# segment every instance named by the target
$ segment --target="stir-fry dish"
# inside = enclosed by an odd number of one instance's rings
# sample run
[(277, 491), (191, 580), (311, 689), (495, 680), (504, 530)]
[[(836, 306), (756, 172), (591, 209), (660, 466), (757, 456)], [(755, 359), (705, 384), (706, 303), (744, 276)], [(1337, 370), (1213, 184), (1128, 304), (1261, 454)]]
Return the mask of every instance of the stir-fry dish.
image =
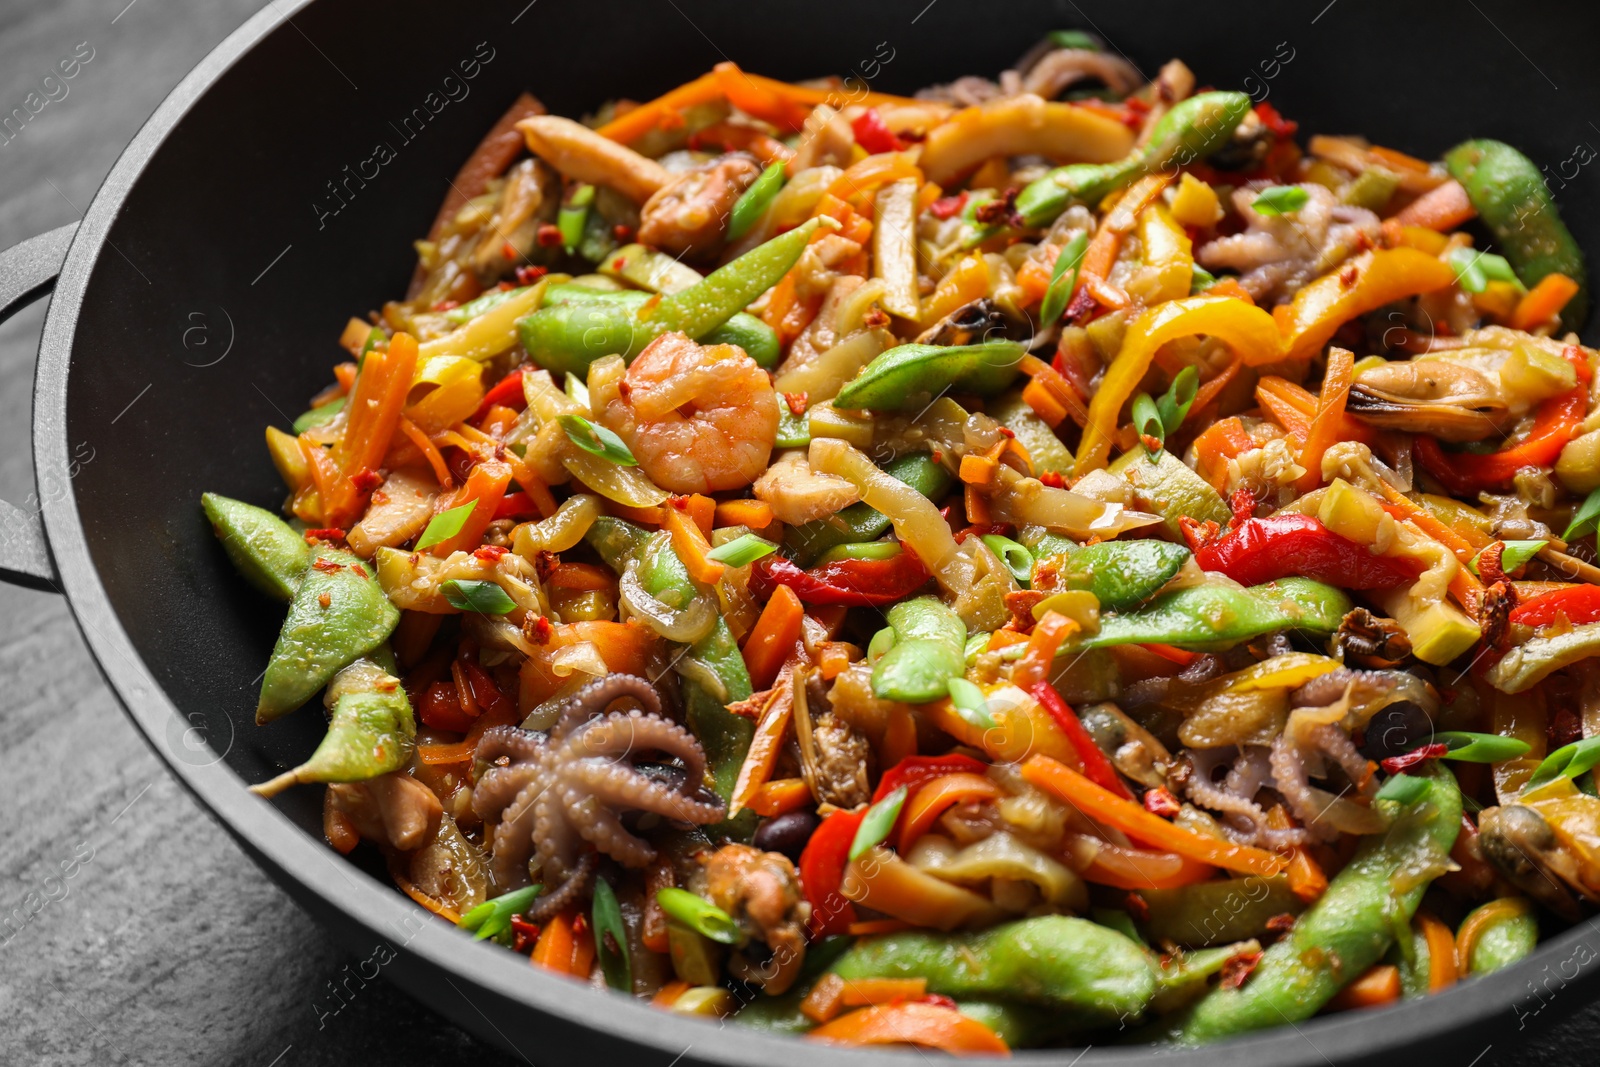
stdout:
[(408, 296), (348, 325), (334, 382), (291, 427), (268, 427), (267, 447), (290, 492), (282, 514), (208, 493), (203, 507), (233, 564), (288, 614), (260, 684), (259, 724), (323, 696), (327, 739), (257, 793), (321, 788), (327, 843), (384, 857), (396, 885), (424, 908), (540, 968), (682, 1013), (843, 1045), (908, 1044), (960, 1054), (1124, 1041), (1195, 1043), (1428, 995), (1516, 961), (1600, 904), (1600, 600), (1600, 426), (1595, 352), (1577, 341), (1588, 302), (1584, 262), (1535, 165), (1507, 143), (1473, 139), (1430, 161), (1353, 136), (1304, 135), (1271, 105), (1204, 86), (1176, 59), (1150, 80), (1087, 34), (1059, 31), (995, 80), (970, 76), (902, 98), (837, 81), (783, 83), (725, 64), (649, 103), (613, 102), (578, 122), (522, 97), (460, 170), (425, 240)]

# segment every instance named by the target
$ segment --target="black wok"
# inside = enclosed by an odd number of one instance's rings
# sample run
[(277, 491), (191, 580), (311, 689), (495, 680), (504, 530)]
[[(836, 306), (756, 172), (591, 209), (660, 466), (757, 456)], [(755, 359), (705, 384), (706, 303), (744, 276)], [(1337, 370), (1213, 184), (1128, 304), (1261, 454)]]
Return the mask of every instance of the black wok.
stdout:
[[(0, 572), (9, 580), (64, 592), (106, 677), (153, 748), (264, 869), (363, 961), (483, 1039), (544, 1063), (619, 1056), (638, 1063), (819, 1064), (898, 1055), (842, 1052), (683, 1019), (573, 986), (431, 920), (376, 872), (355, 867), (321, 842), (318, 791), (297, 791), (270, 805), (243, 789), (304, 757), (317, 741), (318, 716), (296, 715), (261, 729), (251, 724), (256, 682), (280, 619), (238, 583), (199, 514), (203, 488), (270, 505), (283, 493), (262, 446), (262, 426), (286, 423), (326, 380), (343, 321), (403, 290), (413, 266), (409, 240), (425, 229), (454, 169), (518, 91), (530, 88), (556, 113), (577, 114), (610, 96), (649, 97), (728, 58), (780, 78), (851, 72), (890, 92), (1003, 67), (1050, 27), (1097, 29), (1148, 73), (1173, 55), (1189, 61), (1203, 82), (1267, 98), (1314, 131), (1357, 132), (1426, 157), (1469, 135), (1505, 138), (1545, 166), (1571, 227), (1588, 250), (1600, 250), (1599, 81), (1590, 73), (1600, 7), (1340, 1), (1264, 6), (1033, 0), (998, 5), (954, 0), (754, 5), (718, 0), (543, 2), (467, 5), (325, 0), (269, 8), (240, 29), (183, 81), (123, 155), (81, 223), (0, 254), (0, 305), (8, 312), (57, 281), (37, 366), (34, 447), (42, 520), (7, 505), (0, 513)], [(1397, 1061), (1420, 1052), (1470, 1063), (1491, 1041), (1505, 1045), (1534, 1013), (1545, 1023), (1592, 995), (1600, 939), (1588, 923), (1551, 938), (1523, 964), (1420, 1002), (1287, 1027), (1218, 1048), (1177, 1054), (1175, 1062), (1279, 1065)], [(1094, 1048), (1082, 1062), (1132, 1061), (1150, 1050)]]

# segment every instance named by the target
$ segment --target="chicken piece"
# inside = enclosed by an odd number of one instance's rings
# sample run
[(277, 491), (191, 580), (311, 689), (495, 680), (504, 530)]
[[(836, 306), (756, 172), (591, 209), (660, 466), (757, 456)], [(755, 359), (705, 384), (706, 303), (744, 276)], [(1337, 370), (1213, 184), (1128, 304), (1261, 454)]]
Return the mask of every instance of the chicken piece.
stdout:
[(868, 777), (872, 756), (872, 748), (867, 738), (839, 717), (829, 712), (816, 717), (813, 728), (813, 740), (816, 756), (814, 791), (819, 803), (829, 803), (850, 810), (869, 801), (871, 796)]
[(638, 237), (640, 242), (675, 256), (693, 258), (714, 251), (722, 242), (734, 203), (762, 172), (754, 158), (741, 153), (726, 155), (709, 165), (679, 174), (653, 194), (642, 208)]
[(835, 276), (816, 316), (791, 345), (787, 355), (774, 378), (781, 379), (784, 375), (809, 363), (843, 339), (839, 329), (838, 317), (841, 307), (867, 280), (859, 276), (846, 274)]
[(704, 862), (705, 896), (737, 922), (743, 931), (771, 948), (771, 957), (764, 964), (754, 964), (742, 953), (730, 958), (730, 972), (741, 979), (761, 984), (767, 994), (777, 995), (789, 990), (798, 976), (805, 954), (805, 929), (811, 906), (803, 900), (796, 868), (786, 856), (740, 844), (726, 844)]
[(427, 787), (403, 772), (392, 773), (361, 782), (332, 784), (328, 786), (328, 805), (348, 817), (361, 837), (388, 849), (412, 851), (430, 842), (438, 832), (443, 813), (439, 800)]
[(813, 471), (803, 448), (782, 453), (754, 483), (753, 490), (755, 497), (771, 505), (774, 515), (782, 522), (796, 525), (827, 517), (860, 500), (860, 493), (856, 486), (841, 477)]

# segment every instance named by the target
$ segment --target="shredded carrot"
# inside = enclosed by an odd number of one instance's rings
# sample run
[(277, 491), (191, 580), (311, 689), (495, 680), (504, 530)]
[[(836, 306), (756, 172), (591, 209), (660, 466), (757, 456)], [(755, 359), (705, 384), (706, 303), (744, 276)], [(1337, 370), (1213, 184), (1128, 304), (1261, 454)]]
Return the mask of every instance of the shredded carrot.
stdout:
[(842, 1015), (806, 1034), (805, 1039), (849, 1046), (893, 1045), (908, 1044), (936, 1049), (957, 1055), (1009, 1055), (1009, 1046), (989, 1027), (953, 1008), (931, 1003), (907, 1001), (893, 1004), (867, 1007)]
[(546, 585), (551, 588), (565, 589), (579, 591), (588, 591), (614, 588), (617, 578), (607, 569), (593, 564), (581, 563), (561, 563), (552, 568), (546, 580)]
[(356, 485), (359, 474), (380, 469), (394, 437), (415, 373), (419, 345), (409, 333), (396, 333), (386, 350), (375, 349), (368, 353), (345, 408), (346, 420), (343, 433), (331, 452), (340, 476), (322, 495), (325, 522), (330, 526), (346, 528), (356, 520), (366, 503), (366, 493)]
[[(1289, 850), (1290, 856), (1287, 873), (1290, 890), (1302, 901), (1309, 904), (1318, 900), (1327, 889), (1328, 880), (1320, 865), (1305, 848), (1296, 846)], [(1274, 805), (1267, 810), (1268, 826), (1276, 830), (1285, 830), (1297, 825), (1282, 805)]]
[(1257, 384), (1255, 396), (1259, 404), (1296, 442), (1304, 441), (1317, 408), (1318, 397), (1297, 384), (1276, 376), (1265, 376)]
[(1353, 381), (1354, 356), (1350, 350), (1335, 346), (1330, 349), (1317, 413), (1309, 428), (1298, 462), (1306, 469), (1296, 484), (1301, 492), (1308, 492), (1322, 483), (1322, 460), (1326, 450), (1339, 440), (1348, 397)]
[(391, 876), (397, 885), (414, 901), (432, 913), (454, 924), (459, 924), (460, 917), (457, 911), (423, 892), (395, 867), (391, 867)]
[(587, 977), (587, 969), (580, 975), (575, 965), (579, 960), (578, 938), (574, 929), (575, 917), (568, 913), (561, 913), (544, 925), (532, 954), (531, 963), (562, 974)]
[(1002, 629), (992, 632), (986, 651), (996, 651), (1015, 644), (1024, 644), (1028, 642), (1029, 635), (1016, 630)]
[(664, 984), (653, 997), (650, 1002), (653, 1007), (660, 1008), (670, 1008), (686, 992), (692, 987), (688, 982), (676, 979)]
[(454, 483), (447, 465), (438, 449), (428, 437), (408, 419), (402, 417), (398, 424), (401, 432), (418, 450), (428, 463), (442, 489), (448, 490), (454, 488)]
[(1383, 1006), (1399, 999), (1401, 992), (1400, 974), (1397, 967), (1389, 964), (1380, 964), (1374, 966), (1357, 978), (1329, 1003), (1334, 1010), (1348, 1010)]
[(726, 564), (708, 558), (710, 546), (697, 521), (691, 516), (684, 498), (676, 498), (668, 503), (664, 513), (664, 527), (671, 535), (673, 549), (682, 561), (687, 571), (696, 580), (711, 586), (719, 581), (726, 570)]
[(1024, 779), (1079, 809), (1085, 814), (1151, 846), (1219, 867), (1247, 874), (1274, 875), (1286, 866), (1281, 859), (1267, 851), (1197, 834), (1149, 812), (1135, 802), (1120, 798), (1059, 761), (1046, 756), (1034, 755), (1025, 760), (1022, 770)]
[(1067, 406), (1057, 399), (1050, 390), (1037, 379), (1032, 379), (1023, 387), (1022, 398), (1047, 425), (1054, 429), (1066, 419), (1068, 412)]
[(440, 558), (447, 557), (453, 552), (474, 549), (482, 543), (484, 532), (491, 521), (511, 479), (511, 469), (507, 464), (492, 460), (478, 464), (473, 468), (466, 481), (450, 498), (439, 506), (439, 513), (469, 503), (474, 503), (473, 509), (456, 534), (433, 546), (429, 551)]
[(1117, 289), (1114, 294), (1100, 287), (1109, 277), (1120, 251), (1124, 234), (1133, 226), (1138, 214), (1153, 202), (1173, 179), (1173, 175), (1168, 173), (1146, 174), (1133, 184), (1119, 200), (1095, 232), (1086, 249), (1080, 264), (1075, 291), (1088, 287), (1091, 294), (1103, 302), (1105, 296), (1120, 300), (1119, 306), (1127, 306), (1128, 296)]
[(964, 508), (967, 520), (970, 524), (982, 526), (991, 524), (992, 520), (987, 497), (976, 491), (974, 487), (966, 484), (964, 495)]
[(823, 642), (818, 651), (818, 669), (823, 679), (831, 681), (846, 669), (852, 661), (850, 651), (852, 647), (846, 642)]
[(838, 1015), (843, 1005), (843, 994), (846, 981), (836, 974), (823, 974), (800, 1004), (800, 1012), (814, 1022), (820, 1024), (829, 1022)]
[(1064, 641), (1081, 628), (1076, 621), (1058, 612), (1050, 611), (1034, 626), (1023, 654), (1013, 666), (1010, 683), (1028, 692), (1035, 686), (1048, 678), (1054, 665), (1056, 655)]
[(1428, 991), (1433, 994), (1453, 984), (1458, 978), (1455, 938), (1449, 927), (1430, 913), (1419, 911), (1416, 915), (1416, 922), (1424, 936), (1429, 951), (1429, 972)]
[(1379, 483), (1388, 501), (1383, 507), (1394, 517), (1412, 522), (1424, 534), (1439, 542), (1453, 553), (1461, 564), (1448, 585), (1451, 593), (1468, 613), (1476, 616), (1484, 591), (1482, 583), (1467, 565), (1476, 552), (1471, 543), (1453, 528), (1444, 523), (1380, 479)]
[(889, 713), (883, 741), (880, 747), (881, 765), (891, 767), (906, 758), (917, 754), (917, 724), (913, 713), (906, 707), (895, 707)]
[(1234, 416), (1213, 423), (1196, 438), (1193, 444), (1197, 459), (1197, 470), (1206, 481), (1219, 490), (1226, 486), (1228, 478), (1228, 461), (1256, 447), (1254, 442), (1238, 417)]
[(1477, 212), (1462, 185), (1454, 180), (1450, 180), (1423, 194), (1396, 214), (1393, 219), (1402, 226), (1415, 226), (1441, 233), (1455, 229), (1476, 216)]
[(794, 706), (793, 686), (789, 684), (790, 674), (781, 675), (768, 700), (755, 730), (739, 772), (729, 804), (730, 819), (751, 802), (756, 793), (769, 779), (788, 733)]
[(704, 537), (709, 538), (713, 527), (716, 502), (713, 498), (702, 494), (692, 494), (687, 499), (687, 512)]
[(923, 998), (927, 992), (927, 982), (925, 978), (863, 978), (845, 981), (843, 985), (842, 1002), (844, 1006), (851, 1007), (886, 1004)]
[(1426, 174), (1431, 170), (1430, 165), (1426, 162), (1413, 156), (1379, 145), (1370, 145), (1366, 150), (1370, 155), (1401, 169)]
[(1223, 370), (1198, 388), (1189, 410), (1185, 416), (1185, 422), (1192, 416), (1196, 418), (1211, 405), (1238, 374), (1244, 364), (1242, 358), (1236, 356)]
[(771, 505), (764, 501), (752, 499), (735, 500), (716, 502), (714, 514), (714, 525), (719, 527), (736, 526), (745, 526), (755, 530), (765, 529), (773, 523), (774, 517)]
[(791, 270), (777, 284), (770, 293), (767, 306), (760, 318), (778, 334), (781, 345), (788, 347), (810, 323), (820, 308), (823, 297), (820, 293), (805, 299), (799, 295), (797, 286), (798, 276)]
[(804, 609), (798, 597), (789, 586), (777, 586), (743, 645), (743, 653), (753, 688), (759, 691), (772, 685), (785, 661), (792, 653), (801, 635)]
[(1141, 647), (1164, 659), (1182, 666), (1187, 666), (1197, 658), (1199, 654), (1170, 645), (1158, 643), (1143, 643)]
[(908, 854), (912, 846), (949, 807), (970, 800), (998, 799), (1003, 793), (992, 781), (980, 774), (960, 772), (942, 776), (921, 786), (907, 804), (901, 818), (897, 849), (903, 855)]
[(851, 936), (859, 937), (876, 936), (903, 931), (912, 928), (910, 923), (897, 919), (877, 919), (875, 920), (860, 920), (849, 924), (846, 932)]
[(714, 72), (710, 72), (690, 82), (686, 83), (647, 103), (639, 105), (600, 127), (597, 132), (603, 136), (622, 143), (629, 143), (658, 127), (668, 115), (677, 113), (684, 109), (721, 99), (722, 91), (719, 80)]
[(803, 779), (797, 778), (771, 780), (762, 785), (746, 805), (762, 817), (773, 817), (803, 808), (811, 802), (810, 790)]
[(983, 455), (969, 454), (962, 457), (959, 472), (960, 480), (971, 485), (986, 486), (992, 484), (996, 476), (998, 464), (995, 460)]
[[(839, 107), (843, 102), (840, 94), (842, 90), (801, 86), (754, 74), (741, 71), (742, 76), (754, 84), (780, 94), (793, 101), (808, 107), (814, 107), (826, 102)], [(890, 105), (926, 108), (927, 102), (906, 97), (871, 91), (861, 95), (851, 90), (849, 102), (870, 107), (882, 105)]]
[(1040, 258), (1028, 258), (1016, 272), (1016, 282), (1023, 290), (1026, 296), (1024, 303), (1030, 305), (1041, 301), (1049, 287), (1052, 279), (1052, 267), (1046, 264), (1053, 264), (1060, 251), (1054, 244), (1042, 244)]
[(866, 157), (846, 169), (828, 188), (828, 193), (859, 209), (864, 209), (871, 196), (881, 186), (903, 179), (914, 179), (920, 184), (923, 180), (923, 174), (915, 164), (911, 153), (886, 153)]
[(1517, 330), (1529, 331), (1555, 317), (1579, 291), (1579, 286), (1574, 280), (1561, 273), (1551, 273), (1543, 278), (1520, 299), (1513, 313), (1510, 325)]
[(1233, 277), (1224, 277), (1205, 290), (1205, 295), (1229, 297), (1241, 300), (1254, 306), (1254, 299), (1248, 291)]
[(802, 130), (812, 108), (795, 99), (793, 95), (776, 88), (784, 83), (771, 83), (766, 79), (758, 79), (746, 74), (732, 61), (716, 64), (713, 74), (721, 91), (731, 104), (748, 114), (778, 127), (788, 133), (796, 133)]

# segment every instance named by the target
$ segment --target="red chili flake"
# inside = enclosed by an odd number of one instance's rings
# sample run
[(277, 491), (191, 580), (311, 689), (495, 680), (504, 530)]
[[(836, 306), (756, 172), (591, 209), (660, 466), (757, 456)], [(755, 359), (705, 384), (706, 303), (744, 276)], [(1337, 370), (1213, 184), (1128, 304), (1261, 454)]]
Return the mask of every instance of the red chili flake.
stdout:
[(308, 544), (318, 541), (324, 541), (336, 543), (343, 542), (346, 536), (343, 530), (336, 528), (319, 528), (305, 530), (304, 537)]
[(541, 266), (526, 265), (517, 268), (516, 275), (518, 283), (525, 285), (529, 285), (543, 277), (548, 273), (548, 268)]
[(1387, 773), (1396, 774), (1427, 760), (1441, 757), (1449, 751), (1448, 746), (1441, 742), (1434, 742), (1400, 755), (1387, 758), (1381, 761), (1381, 765)]
[(668, 498), (668, 503), (677, 510), (686, 512), (688, 508), (688, 497), (680, 495), (675, 495)]
[(447, 312), (461, 306), (461, 302), (453, 299), (447, 299), (438, 302), (432, 306), (432, 311), (439, 313)]
[(789, 392), (782, 394), (792, 414), (797, 417), (805, 414), (808, 404), (808, 393), (802, 392)]
[(963, 192), (955, 196), (944, 197), (934, 201), (928, 208), (929, 213), (939, 220), (947, 220), (962, 211), (968, 199), (968, 193)]
[(580, 936), (588, 931), (589, 927), (587, 916), (580, 912), (574, 917), (572, 925), (572, 931), (574, 936)]
[(1141, 922), (1147, 922), (1150, 917), (1150, 908), (1145, 898), (1139, 892), (1129, 892), (1126, 896), (1124, 902), (1125, 908), (1134, 919)]
[(1255, 105), (1254, 110), (1257, 116), (1262, 122), (1275, 136), (1286, 139), (1293, 136), (1298, 129), (1298, 123), (1284, 118), (1273, 105), (1264, 101)]
[(628, 225), (619, 223), (614, 226), (612, 232), (615, 239), (619, 241), (628, 241), (632, 239), (634, 231)]
[(627, 259), (623, 256), (617, 256), (612, 263), (612, 269), (619, 272), (624, 269), (627, 264)]
[(324, 609), (330, 608), (331, 603), (331, 595), (327, 592), (323, 592), (318, 598), (319, 605)]
[(856, 141), (868, 154), (877, 154), (897, 151), (904, 147), (899, 138), (890, 130), (877, 110), (868, 108), (850, 124)]
[(473, 554), (480, 561), (491, 563), (497, 562), (508, 553), (507, 549), (501, 546), (485, 545), (476, 549)]
[(865, 327), (874, 329), (887, 326), (890, 322), (889, 315), (874, 304), (863, 314), (862, 322)]
[(985, 225), (997, 224), (1008, 219), (1013, 212), (1015, 199), (1019, 190), (1014, 187), (1007, 189), (1001, 199), (988, 201), (976, 208), (974, 215), (976, 221)]
[(1140, 434), (1140, 440), (1147, 451), (1153, 455), (1160, 452), (1163, 447), (1163, 441), (1160, 439), (1148, 434)]
[(540, 225), (536, 233), (536, 243), (542, 247), (554, 247), (562, 243), (562, 236), (558, 227), (554, 224), (546, 223)]
[(1293, 913), (1284, 912), (1270, 917), (1265, 924), (1266, 931), (1281, 937), (1291, 932), (1296, 924), (1296, 917)]
[(1135, 113), (1143, 115), (1149, 113), (1151, 109), (1151, 105), (1144, 100), (1136, 97), (1130, 97), (1122, 102), (1123, 106), (1127, 109)]
[(1145, 791), (1143, 799), (1144, 806), (1147, 811), (1161, 817), (1170, 819), (1176, 817), (1181, 810), (1181, 805), (1175, 796), (1168, 790), (1162, 787), (1156, 787)]
[[(515, 286), (509, 281), (503, 280), (496, 285), (497, 291), (504, 292), (512, 290)], [(522, 268), (519, 268), (519, 273)]]
[(343, 565), (338, 562), (319, 557), (313, 562), (312, 566), (316, 569), (326, 572), (335, 572), (342, 569)]
[(1098, 303), (1087, 286), (1082, 286), (1072, 298), (1065, 313), (1067, 318), (1075, 323), (1080, 319), (1089, 315), (1098, 307)]
[(513, 950), (519, 953), (530, 951), (540, 934), (542, 929), (540, 925), (528, 922), (520, 915), (512, 915), (510, 922), (514, 937)]
[(1214, 520), (1207, 520), (1202, 523), (1187, 515), (1181, 515), (1179, 519), (1180, 530), (1192, 553), (1198, 552), (1200, 548), (1219, 535), (1221, 528)]
[(1353, 265), (1339, 274), (1339, 281), (1342, 288), (1349, 289), (1354, 287), (1358, 281), (1360, 272), (1357, 266)]
[(1040, 474), (1038, 480), (1047, 487), (1054, 488), (1065, 488), (1065, 479), (1059, 472), (1051, 471), (1047, 471)]
[(370, 580), (370, 576), (361, 564), (350, 564), (350, 568), (356, 575), (364, 580)]
[(931, 452), (931, 459), (936, 463), (942, 463), (942, 450), (936, 449)]
[(959, 1010), (959, 1006), (955, 1000), (947, 995), (939, 994), (926, 994), (917, 1000), (917, 1002), (929, 1004), (947, 1008), (954, 1010)]
[(533, 624), (533, 640), (540, 645), (546, 644), (550, 641), (553, 631), (552, 625), (547, 617), (540, 615)]
[(520, 254), (514, 244), (507, 240), (502, 243), (501, 252), (502, 258), (509, 262), (514, 261), (519, 258)]
[(382, 483), (383, 479), (378, 473), (368, 468), (364, 468), (351, 477), (351, 482), (358, 491), (369, 492), (378, 488)]
[(1242, 986), (1259, 963), (1263, 953), (1259, 951), (1242, 952), (1228, 959), (1223, 966), (1220, 984), (1222, 988), (1237, 989)]

